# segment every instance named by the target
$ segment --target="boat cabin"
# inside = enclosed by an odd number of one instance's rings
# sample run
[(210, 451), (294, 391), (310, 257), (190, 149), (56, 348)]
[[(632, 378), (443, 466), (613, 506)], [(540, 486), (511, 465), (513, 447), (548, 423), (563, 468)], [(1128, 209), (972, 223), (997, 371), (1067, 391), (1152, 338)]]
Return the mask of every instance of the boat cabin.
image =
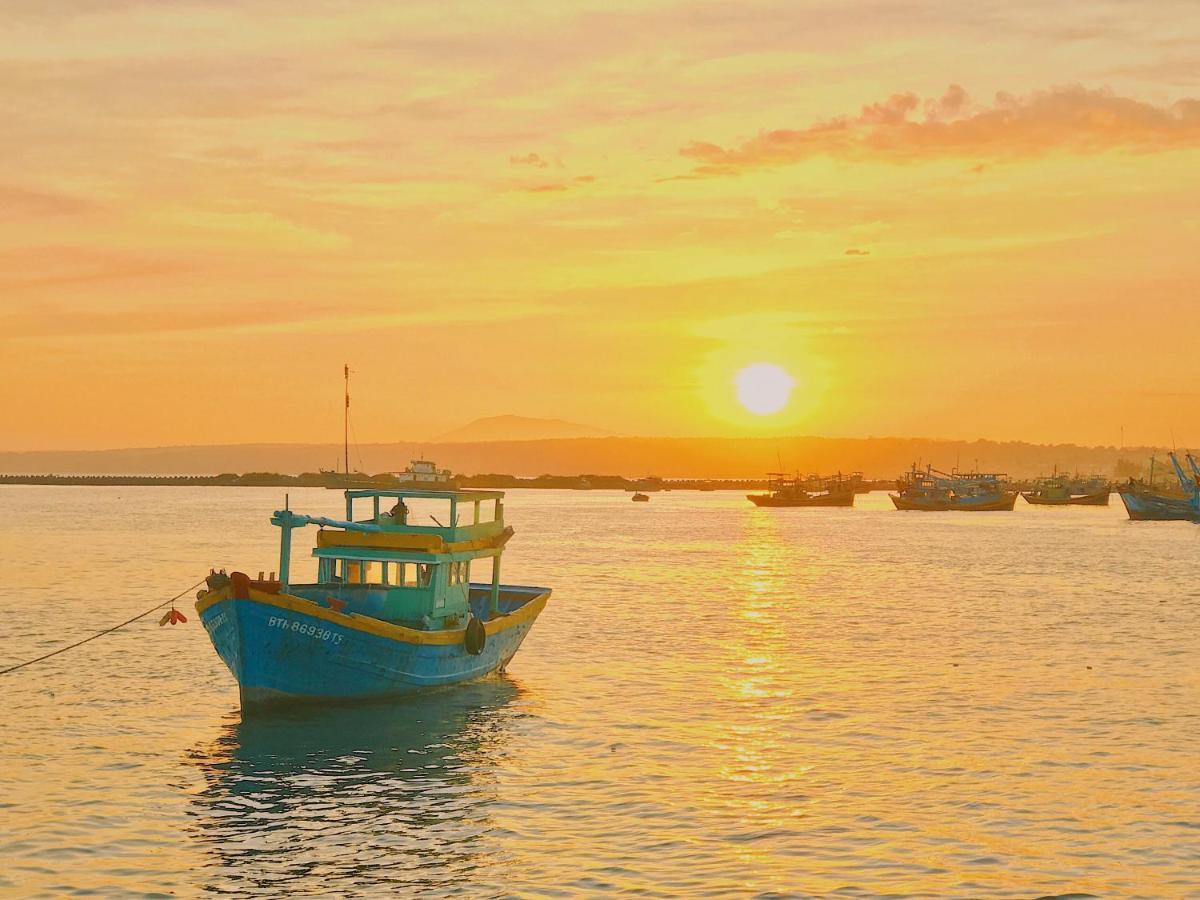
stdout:
[[(499, 612), (500, 555), (513, 532), (505, 523), (501, 491), (351, 490), (346, 492), (346, 518), (341, 520), (301, 515), (286, 509), (275, 513), (271, 522), (281, 527), (280, 590), (340, 609), (415, 628), (434, 629), (461, 627), (476, 606), (493, 616)], [(321, 527), (312, 554), (318, 561), (317, 582), (311, 585), (289, 584), (291, 530), (311, 524)], [(487, 559), (491, 560), (490, 584), (471, 584), (472, 564)]]
[(438, 469), (435, 462), (428, 460), (412, 460), (407, 468), (401, 472), (394, 473), (399, 482), (409, 484), (414, 487), (430, 487), (443, 489), (452, 488), (453, 477), (449, 469)]

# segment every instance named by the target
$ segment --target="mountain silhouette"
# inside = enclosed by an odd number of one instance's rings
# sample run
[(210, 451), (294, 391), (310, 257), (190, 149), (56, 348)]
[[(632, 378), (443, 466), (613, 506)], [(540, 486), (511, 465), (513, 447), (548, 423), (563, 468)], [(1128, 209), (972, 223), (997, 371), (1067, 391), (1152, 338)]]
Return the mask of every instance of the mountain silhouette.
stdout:
[(612, 433), (591, 426), (555, 419), (547, 419), (510, 415), (501, 415), (477, 419), (465, 425), (433, 438), (434, 443), (470, 443), (500, 441), (551, 440), (558, 439), (606, 437)]

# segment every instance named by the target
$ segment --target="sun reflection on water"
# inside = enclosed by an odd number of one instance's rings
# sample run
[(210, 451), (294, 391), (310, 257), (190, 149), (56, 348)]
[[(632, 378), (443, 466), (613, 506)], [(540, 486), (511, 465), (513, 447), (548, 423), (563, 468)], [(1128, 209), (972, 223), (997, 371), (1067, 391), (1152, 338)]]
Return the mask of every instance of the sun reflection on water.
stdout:
[[(1065, 894), (1172, 896), (1200, 889), (1189, 836), (1197, 830), (1194, 721), (1199, 606), (1191, 601), (1192, 526), (1142, 529), (1120, 520), (1120, 510), (1018, 511), (985, 521), (898, 515), (882, 494), (847, 510), (758, 510), (736, 494), (663, 493), (636, 507), (620, 492), (515, 492), (507, 505), (520, 534), (505, 570), (514, 583), (553, 584), (556, 594), (505, 678), (388, 704), (310, 709), (242, 721), (232, 680), (199, 628), (132, 627), (52, 660), (12, 689), (0, 740), (0, 892), (28, 895), (221, 892), (237, 895), (520, 894), (644, 892), (656, 896), (770, 894), (955, 896)], [(196, 561), (269, 560), (278, 549), (262, 515), (280, 500), (271, 490), (171, 489), (172, 517), (161, 516), (161, 490), (33, 489), (5, 493), (13, 515), (0, 525), (1, 574), (22, 587), (0, 650), (19, 660), (127, 614), (167, 583), (191, 583)], [(292, 494), (294, 505), (337, 515), (337, 494), (317, 490)], [(51, 542), (79, 565), (50, 571), (38, 556)], [(129, 567), (128, 546), (143, 548), (139, 567)]]

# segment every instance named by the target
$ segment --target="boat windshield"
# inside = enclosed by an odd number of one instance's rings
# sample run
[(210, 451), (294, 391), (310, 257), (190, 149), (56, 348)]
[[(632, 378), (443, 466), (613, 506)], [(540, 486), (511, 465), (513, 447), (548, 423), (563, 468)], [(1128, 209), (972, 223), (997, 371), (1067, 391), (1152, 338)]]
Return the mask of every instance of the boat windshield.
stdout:
[(318, 581), (324, 584), (364, 585), (421, 589), (428, 588), (433, 582), (434, 563), (376, 561), (345, 558), (323, 559)]

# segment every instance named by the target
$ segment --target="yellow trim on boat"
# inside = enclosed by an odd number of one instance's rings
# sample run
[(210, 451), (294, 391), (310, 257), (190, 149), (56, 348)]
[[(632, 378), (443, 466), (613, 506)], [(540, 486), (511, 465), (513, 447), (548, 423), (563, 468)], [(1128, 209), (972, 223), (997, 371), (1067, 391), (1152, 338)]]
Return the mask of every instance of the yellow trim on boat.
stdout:
[[(463, 642), (466, 628), (452, 630), (424, 631), (384, 622), (370, 617), (336, 612), (309, 600), (285, 594), (269, 594), (250, 588), (249, 595), (251, 601), (321, 619), (347, 628), (406, 643), (428, 645), (450, 645)], [(510, 614), (499, 616), (484, 623), (485, 631), (488, 636), (500, 633), (536, 617), (544, 607), (550, 595), (550, 590), (534, 597)], [(232, 585), (226, 585), (199, 598), (195, 605), (198, 614), (202, 614), (213, 605), (232, 598)]]
[(317, 533), (317, 547), (351, 547), (442, 552), (445, 545), (441, 535), (427, 535), (406, 533), (366, 532), (322, 530)]
[(507, 529), (493, 536), (447, 544), (440, 535), (430, 535), (406, 533), (371, 532), (320, 530), (317, 535), (317, 548), (334, 547), (346, 547), (404, 550), (437, 553), (459, 553), (491, 549), (505, 544), (512, 534), (511, 529)]

